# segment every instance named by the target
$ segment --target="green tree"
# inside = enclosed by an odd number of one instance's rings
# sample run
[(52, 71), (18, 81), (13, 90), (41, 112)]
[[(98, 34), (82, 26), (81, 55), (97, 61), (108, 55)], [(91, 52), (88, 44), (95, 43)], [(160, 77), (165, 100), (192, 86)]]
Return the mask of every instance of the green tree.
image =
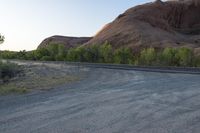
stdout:
[(75, 48), (70, 48), (67, 53), (67, 59), (65, 60), (70, 61), (77, 61), (77, 56), (78, 56)]
[(193, 57), (193, 51), (191, 49), (183, 47), (184, 48), (179, 48), (177, 54), (176, 52), (176, 57), (179, 61), (179, 65), (182, 66), (192, 66), (193, 60), (192, 61)]
[(5, 41), (5, 37), (0, 34), (0, 44), (1, 44)]
[(2, 44), (3, 43), (5, 39), (4, 36), (3, 37), (0, 33), (0, 44)]
[(100, 54), (100, 50), (98, 49), (100, 49), (99, 45), (91, 45), (93, 46), (89, 46), (85, 47), (85, 52), (84, 57), (87, 62), (100, 62), (100, 56), (101, 58)]
[(39, 60), (44, 61), (52, 61), (53, 60), (51, 56), (44, 56)]
[[(41, 57), (47, 56), (51, 56), (49, 50), (46, 48), (41, 48), (39, 49), (38, 49), (34, 51), (33, 52), (32, 56), (35, 56), (33, 58), (37, 60), (41, 60), (43, 58)], [(54, 59), (52, 56), (52, 61)]]
[(129, 48), (121, 48), (117, 49), (114, 53), (114, 62), (120, 64), (131, 64), (133, 61), (133, 57), (132, 50)]
[(147, 48), (149, 49), (145, 49), (141, 51), (140, 56), (140, 60), (139, 58), (140, 62), (140, 65), (154, 65), (156, 61), (157, 58), (155, 49), (153, 48)]
[(76, 48), (72, 48), (68, 51), (67, 56), (67, 61), (72, 61), (85, 62), (86, 60), (84, 56), (85, 56), (86, 50), (84, 47), (80, 47)]
[(58, 44), (50, 44), (47, 48), (48, 51), (50, 55), (49, 55), (52, 59), (52, 61), (55, 61), (56, 59), (56, 57), (58, 53)]
[(87, 52), (85, 48), (86, 47), (81, 47), (83, 46), (76, 48), (76, 52), (77, 56), (76, 57), (77, 59), (76, 60), (80, 62), (86, 62), (87, 61), (85, 57), (86, 52)]
[(26, 59), (26, 51), (24, 50), (17, 53), (17, 59)]
[[(65, 60), (66, 56), (65, 58), (67, 52), (65, 46), (62, 44), (50, 44), (47, 48), (47, 49), (49, 53), (50, 58), (51, 57), (54, 62), (54, 60), (57, 61), (61, 61)], [(47, 56), (46, 54), (45, 56)], [(49, 57), (48, 59), (50, 59)]]
[(64, 61), (65, 60), (66, 50), (65, 46), (61, 44), (59, 46), (58, 44), (57, 51), (57, 55), (55, 52), (55, 60), (58, 61)]
[(178, 59), (176, 57), (177, 49), (173, 48), (165, 48), (163, 51), (161, 56), (163, 56), (161, 58), (163, 59), (159, 62), (163, 62), (164, 65), (171, 66), (177, 66), (178, 62)]
[(105, 63), (112, 63), (113, 61), (113, 50), (111, 45), (106, 42), (107, 43), (104, 43), (101, 47), (100, 45), (100, 49), (99, 53), (100, 51), (100, 57), (101, 55), (100, 59), (101, 57), (100, 62)]
[(26, 55), (25, 59), (28, 60), (36, 60), (34, 55), (34, 51), (28, 51), (26, 54)]
[(15, 52), (4, 50), (6, 51), (1, 51), (0, 54), (0, 58), (7, 59), (12, 59), (16, 58), (17, 54), (17, 52)]
[(193, 62), (193, 66), (196, 67), (200, 67), (200, 55), (195, 55), (197, 56), (194, 56)]

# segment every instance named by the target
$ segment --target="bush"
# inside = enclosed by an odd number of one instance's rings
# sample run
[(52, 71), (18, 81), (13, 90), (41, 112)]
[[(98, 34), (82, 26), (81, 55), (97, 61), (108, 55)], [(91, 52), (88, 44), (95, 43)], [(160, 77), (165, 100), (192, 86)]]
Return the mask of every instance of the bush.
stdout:
[(91, 46), (87, 46), (86, 48), (86, 52), (84, 56), (87, 62), (90, 62), (95, 63), (96, 61), (96, 63), (100, 62), (101, 55), (100, 52), (100, 46), (98, 45), (93, 45)]
[(99, 50), (100, 54), (100, 62), (105, 63), (112, 63), (113, 61), (113, 51), (115, 50), (113, 50), (111, 45), (106, 42), (107, 43), (105, 43), (101, 46), (100, 47), (100, 52)]
[(120, 48), (116, 50), (114, 54), (114, 62), (120, 64), (131, 64), (133, 59), (133, 55), (131, 49), (129, 48)]
[(20, 71), (20, 70), (19, 66), (13, 63), (11, 63), (5, 62), (7, 63), (0, 62), (0, 81), (1, 79), (4, 83), (5, 82), (9, 81), (9, 79), (17, 75), (17, 73), (21, 72)]
[(44, 61), (52, 61), (54, 59), (50, 56), (44, 56), (39, 60)]
[(86, 52), (87, 50), (83, 47), (80, 47), (76, 48), (72, 48), (68, 50), (67, 54), (66, 61), (73, 61), (82, 62), (86, 62), (87, 60), (85, 56), (86, 56)]
[(36, 50), (27, 52), (27, 51), (14, 52), (10, 51), (1, 51), (0, 54), (0, 58), (9, 59), (20, 59), (31, 60), (54, 61), (64, 61), (81, 62), (104, 63), (130, 64), (138, 65), (157, 66), (191, 66), (200, 66), (200, 56), (195, 57), (192, 50), (187, 48), (166, 48), (162, 50), (156, 50), (153, 48), (148, 48), (144, 49), (137, 54), (137, 55), (132, 52), (132, 49), (128, 48), (123, 48), (113, 49), (111, 45), (109, 43), (105, 42), (104, 44), (100, 45), (95, 45), (83, 46), (75, 48), (66, 49), (64, 45), (60, 44), (52, 44), (45, 48), (41, 48)]
[(196, 67), (200, 67), (200, 56), (198, 55), (194, 57), (193, 62), (193, 66)]
[(58, 49), (56, 55), (55, 56), (55, 60), (58, 61), (64, 61), (65, 59), (66, 53), (66, 49), (64, 45), (61, 44), (57, 46), (59, 47), (56, 49)]
[(77, 53), (76, 49), (71, 48), (71, 49), (68, 50), (66, 60), (69, 61), (78, 61), (78, 57), (79, 55)]
[(0, 58), (6, 59), (10, 59), (17, 58), (17, 52), (10, 51), (4, 50), (6, 51), (0, 51)]
[(193, 62), (193, 51), (191, 49), (187, 48), (182, 48), (178, 49), (178, 50), (175, 56), (178, 60), (179, 62), (179, 64), (177, 65), (182, 66), (192, 66)]
[(168, 66), (177, 66), (179, 63), (179, 61), (176, 55), (177, 53), (177, 49), (173, 48), (165, 48), (162, 53), (160, 63), (161, 61), (163, 65)]
[[(33, 51), (32, 57), (33, 56), (32, 58), (36, 59), (36, 60), (41, 60), (42, 57), (44, 57), (44, 56), (50, 56), (50, 52), (48, 51), (48, 49), (45, 48), (41, 48), (34, 51)], [(30, 56), (31, 56), (31, 55)], [(30, 57), (31, 58), (31, 57)]]
[(139, 64), (142, 65), (150, 65), (150, 66), (155, 64), (157, 59), (157, 57), (156, 52), (154, 48), (147, 48), (149, 49), (145, 49), (141, 51), (139, 59)]

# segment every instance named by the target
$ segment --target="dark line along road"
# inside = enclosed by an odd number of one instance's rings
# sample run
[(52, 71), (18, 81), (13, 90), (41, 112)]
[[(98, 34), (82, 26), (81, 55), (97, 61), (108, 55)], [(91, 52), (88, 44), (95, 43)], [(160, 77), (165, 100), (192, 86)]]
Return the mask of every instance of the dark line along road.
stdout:
[[(23, 60), (8, 60), (8, 61), (20, 64), (32, 65), (37, 64), (43, 65), (44, 64), (52, 64), (69, 65), (81, 67), (98, 68), (112, 69), (125, 70), (129, 70), (142, 71), (151, 72), (168, 73), (174, 73), (191, 74), (200, 74), (200, 67), (182, 67), (166, 66), (168, 67), (160, 66), (138, 66), (123, 64), (118, 64), (94, 63), (79, 62), (75, 62), (57, 61), (36, 61), (38, 62)], [(5, 59), (4, 61), (6, 61)]]

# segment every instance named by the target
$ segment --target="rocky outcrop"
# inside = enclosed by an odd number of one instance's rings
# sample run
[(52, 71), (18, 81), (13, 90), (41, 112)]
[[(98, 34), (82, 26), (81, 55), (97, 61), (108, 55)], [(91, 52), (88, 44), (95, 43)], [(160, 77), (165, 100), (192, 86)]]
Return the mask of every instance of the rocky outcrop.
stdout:
[(100, 45), (105, 42), (109, 42), (114, 48), (125, 47), (129, 47), (137, 51), (142, 48), (149, 47), (161, 48), (168, 47), (188, 47), (193, 48), (198, 52), (200, 48), (200, 0), (172, 0), (164, 2), (160, 0), (155, 0), (157, 1), (153, 2), (131, 8), (122, 14), (121, 14), (112, 22), (106, 25), (92, 38), (80, 38), (72, 37), (54, 36), (46, 39), (40, 44), (39, 48), (44, 47), (52, 43), (57, 44), (64, 44), (68, 48), (72, 47), (76, 47), (82, 44), (87, 45), (98, 44)]
[(38, 47), (39, 48), (47, 47), (48, 45), (55, 44), (59, 44), (57, 45), (61, 44), (65, 46), (66, 48), (70, 48), (77, 47), (87, 42), (92, 38), (90, 37), (73, 37), (57, 36), (53, 36), (48, 38), (47, 38), (43, 41), (42, 42)]
[(145, 4), (134, 7), (128, 10), (124, 13), (120, 15), (112, 22), (107, 25), (99, 32), (95, 35), (93, 39), (86, 43), (86, 45), (97, 44), (101, 44), (106, 41), (111, 43), (115, 47), (120, 47), (124, 46), (129, 47), (135, 49), (143, 47), (156, 47), (160, 48), (165, 47), (176, 47), (185, 46), (195, 48), (200, 47), (200, 7), (199, 0), (181, 0), (162, 2), (161, 0), (157, 0), (154, 2)]

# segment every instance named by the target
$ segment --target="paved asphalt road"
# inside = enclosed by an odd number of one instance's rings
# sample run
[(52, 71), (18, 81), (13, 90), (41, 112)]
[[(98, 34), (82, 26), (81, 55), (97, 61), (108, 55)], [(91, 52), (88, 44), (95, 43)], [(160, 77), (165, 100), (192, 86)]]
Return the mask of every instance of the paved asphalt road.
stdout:
[(0, 99), (0, 133), (200, 133), (200, 75), (178, 74), (159, 73), (147, 72), (142, 72), (127, 70), (123, 70), (96, 68), (87, 68), (87, 76), (82, 80), (71, 84), (65, 85), (50, 91), (42, 92), (34, 92), (30, 94), (23, 95), (1, 96)]

